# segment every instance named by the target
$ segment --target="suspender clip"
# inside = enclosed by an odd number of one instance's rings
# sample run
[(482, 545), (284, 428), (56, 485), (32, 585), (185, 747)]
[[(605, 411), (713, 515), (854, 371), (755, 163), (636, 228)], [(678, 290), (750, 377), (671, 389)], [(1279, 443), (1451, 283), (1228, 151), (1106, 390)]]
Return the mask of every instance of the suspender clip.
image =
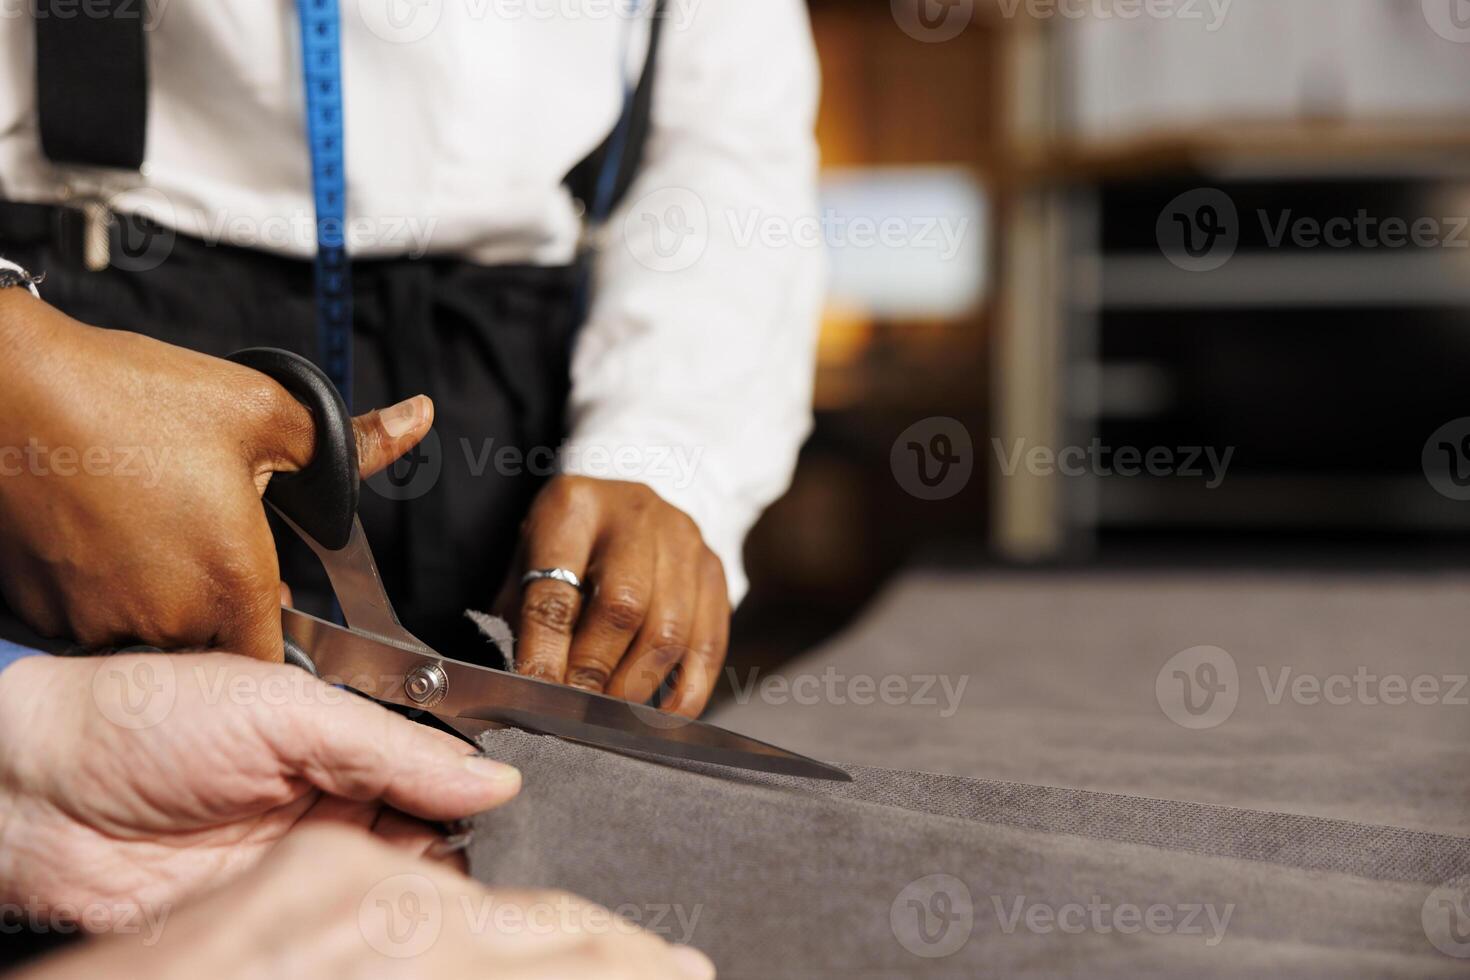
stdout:
[(99, 197), (77, 195), (69, 189), (63, 189), (62, 196), (64, 202), (51, 209), (51, 223), (50, 240), (60, 259), (71, 268), (81, 267), (90, 272), (99, 272), (108, 268), (111, 261), (111, 230), (115, 218), (107, 204)]
[(109, 267), (111, 259), (111, 235), (114, 218), (113, 212), (102, 200), (93, 198), (77, 202), (82, 216), (81, 257), (84, 268), (89, 272), (101, 272)]

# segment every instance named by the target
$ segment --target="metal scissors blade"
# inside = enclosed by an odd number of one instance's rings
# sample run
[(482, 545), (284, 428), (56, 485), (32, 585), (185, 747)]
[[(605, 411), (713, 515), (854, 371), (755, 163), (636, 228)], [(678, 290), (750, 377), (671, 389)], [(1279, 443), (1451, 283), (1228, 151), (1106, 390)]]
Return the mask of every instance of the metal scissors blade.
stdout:
[(428, 710), (470, 728), (508, 725), (612, 749), (818, 779), (849, 781), (851, 777), (841, 769), (709, 724), (669, 715), (654, 708), (444, 657), (429, 650), (343, 628), (298, 611), (282, 607), (285, 633), (311, 656), (321, 677), (390, 703)]

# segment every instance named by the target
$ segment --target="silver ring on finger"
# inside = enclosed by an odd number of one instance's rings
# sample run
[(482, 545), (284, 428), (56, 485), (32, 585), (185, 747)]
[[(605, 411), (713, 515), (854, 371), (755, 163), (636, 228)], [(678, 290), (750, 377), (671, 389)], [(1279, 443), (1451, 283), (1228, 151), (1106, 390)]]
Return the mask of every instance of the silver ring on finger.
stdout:
[(580, 592), (586, 592), (584, 584), (574, 572), (564, 568), (549, 568), (547, 569), (534, 569), (526, 572), (521, 579), (521, 584), (523, 588), (536, 581), (543, 580), (553, 580), (570, 586)]

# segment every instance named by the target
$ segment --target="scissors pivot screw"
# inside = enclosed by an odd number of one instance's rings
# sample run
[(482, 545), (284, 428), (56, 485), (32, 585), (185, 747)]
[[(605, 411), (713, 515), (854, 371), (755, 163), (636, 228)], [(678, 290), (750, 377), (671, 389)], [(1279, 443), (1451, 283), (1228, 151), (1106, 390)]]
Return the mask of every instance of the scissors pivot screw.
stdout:
[(447, 693), (448, 681), (446, 673), (438, 664), (431, 663), (421, 665), (413, 669), (407, 676), (404, 683), (405, 694), (415, 703), (424, 707), (431, 707), (441, 702)]

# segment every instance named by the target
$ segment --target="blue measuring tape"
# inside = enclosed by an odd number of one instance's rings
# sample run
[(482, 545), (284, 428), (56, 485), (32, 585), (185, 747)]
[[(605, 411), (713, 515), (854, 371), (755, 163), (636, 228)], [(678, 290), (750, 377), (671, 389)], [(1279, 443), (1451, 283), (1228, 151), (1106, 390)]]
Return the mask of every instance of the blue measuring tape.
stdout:
[[(323, 369), (339, 389), (350, 411), (352, 404), (352, 323), (351, 272), (345, 246), (346, 210), (347, 199), (344, 151), (340, 13), (337, 0), (297, 0), (302, 42), (307, 128), (311, 163), (316, 232), (315, 289), (319, 357)], [(623, 107), (604, 166), (596, 185), (590, 217), (595, 224), (607, 219), (626, 138), (634, 87), (625, 74), (631, 27), (644, 9), (646, 0), (623, 0), (624, 23), (618, 65)]]
[(343, 93), (341, 77), (340, 17), (337, 0), (297, 0), (302, 42), (307, 129), (311, 163), (316, 232), (315, 293), (319, 357), (323, 369), (339, 389), (350, 411), (352, 404), (352, 323), (351, 274), (345, 244), (346, 212), (346, 184), (343, 131)]

